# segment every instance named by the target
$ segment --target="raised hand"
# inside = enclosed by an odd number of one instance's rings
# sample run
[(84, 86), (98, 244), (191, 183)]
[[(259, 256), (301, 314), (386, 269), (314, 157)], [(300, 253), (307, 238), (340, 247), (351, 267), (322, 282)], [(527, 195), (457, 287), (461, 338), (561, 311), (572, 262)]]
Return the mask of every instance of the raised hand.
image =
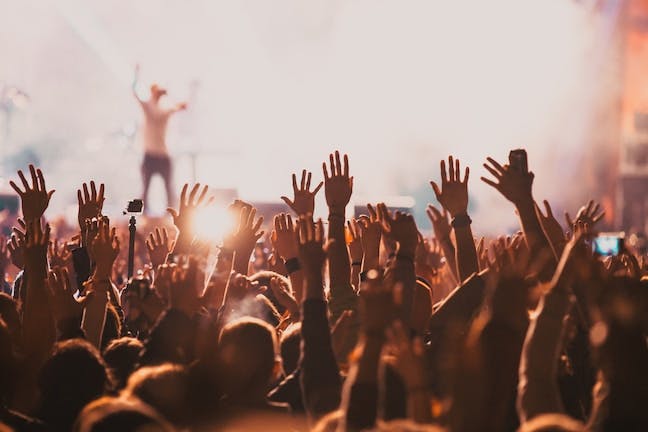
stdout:
[(235, 231), (225, 239), (225, 247), (240, 253), (247, 253), (246, 260), (248, 260), (256, 242), (263, 236), (264, 231), (260, 229), (264, 220), (262, 216), (255, 220), (256, 214), (256, 208), (242, 207), (240, 211), (239, 224)]
[(396, 211), (392, 217), (386, 210), (385, 204), (379, 204), (379, 209), (384, 208), (381, 212), (383, 219), (385, 231), (399, 244), (398, 252), (403, 253), (413, 260), (418, 242), (418, 230), (412, 216), (408, 214)]
[(200, 308), (202, 301), (199, 293), (200, 283), (201, 283), (198, 270), (198, 263), (195, 259), (190, 258), (186, 266), (175, 266), (171, 267), (171, 278), (168, 289), (169, 301), (170, 308), (182, 311), (188, 316), (193, 316)]
[(77, 190), (78, 208), (78, 220), (79, 226), (82, 230), (85, 226), (85, 221), (89, 219), (100, 218), (102, 214), (103, 205), (105, 200), (104, 195), (104, 184), (101, 183), (97, 192), (95, 181), (90, 181), (90, 191), (87, 183), (83, 183), (82, 188)]
[[(26, 223), (26, 230), (24, 254), (26, 271), (34, 273), (36, 277), (46, 277), (47, 263), (47, 249), (50, 238), (50, 227), (48, 223), (43, 230), (40, 219), (34, 219)], [(38, 274), (43, 271), (43, 274)]]
[(107, 217), (103, 217), (99, 222), (98, 228), (98, 232), (90, 244), (90, 253), (96, 265), (95, 270), (95, 275), (92, 279), (108, 279), (111, 275), (113, 265), (120, 251), (120, 241), (116, 234), (116, 228), (110, 228), (110, 224)]
[(276, 252), (282, 259), (286, 260), (298, 257), (298, 247), (294, 231), (293, 221), (290, 215), (282, 214), (274, 216), (274, 229), (271, 234), (271, 241)]
[(86, 302), (90, 296), (95, 294), (92, 293), (78, 301), (74, 297), (74, 291), (70, 285), (68, 271), (64, 268), (55, 267), (49, 272), (48, 281), (48, 290), (52, 308), (52, 313), (56, 323), (61, 324), (74, 320), (78, 323), (82, 315), (85, 302)]
[(587, 204), (581, 207), (576, 214), (576, 218), (572, 220), (568, 212), (565, 213), (565, 219), (567, 223), (570, 230), (574, 230), (578, 222), (582, 222), (583, 224), (587, 224), (590, 230), (594, 227), (593, 226), (603, 218), (605, 214), (605, 210), (600, 212), (599, 213), (600, 205), (592, 200), (590, 200)]
[(270, 288), (278, 302), (281, 305), (289, 312), (293, 320), (298, 320), (300, 315), (300, 309), (297, 301), (291, 292), (290, 287), (285, 281), (277, 277), (272, 277), (270, 280)]
[(353, 177), (349, 177), (349, 168), (348, 157), (346, 154), (343, 156), (344, 164), (341, 163), (339, 150), (332, 154), (330, 154), (329, 158), (331, 175), (329, 175), (325, 161), (323, 165), (324, 183), (326, 200), (329, 208), (329, 213), (344, 217), (344, 211), (346, 206), (349, 202), (352, 193), (353, 185)]
[(43, 174), (41, 170), (30, 164), (29, 167), (32, 183), (31, 188), (21, 169), (17, 172), (24, 188), (24, 192), (11, 180), (10, 185), (20, 197), (22, 205), (23, 218), (28, 222), (40, 218), (44, 213), (55, 190), (47, 191)]
[(496, 181), (481, 176), (482, 181), (496, 189), (507, 199), (517, 206), (532, 203), (532, 186), (535, 175), (531, 172), (525, 172), (520, 170), (512, 169), (508, 164), (502, 165), (492, 158), (488, 156), (487, 160), (489, 164), (484, 163), (483, 166), (494, 176)]
[(539, 207), (536, 202), (535, 204), (536, 213), (544, 232), (552, 247), (556, 256), (560, 256), (563, 247), (566, 241), (565, 232), (553, 214), (551, 207), (548, 201), (544, 199), (543, 204), (545, 208), (546, 216)]
[(312, 219), (308, 217), (300, 217), (296, 223), (296, 237), (299, 245), (298, 248), (299, 258), (305, 275), (306, 283), (306, 293), (305, 298), (311, 298), (324, 299), (324, 290), (322, 276), (323, 267), (327, 257), (326, 250), (323, 224), (320, 218), (315, 224)]
[(206, 200), (208, 189), (206, 185), (200, 191), (200, 184), (198, 183), (193, 186), (187, 197), (188, 184), (184, 185), (181, 192), (179, 207), (177, 211), (172, 208), (167, 208), (167, 212), (172, 216), (174, 224), (179, 232), (178, 238), (176, 240), (176, 249), (179, 245), (184, 253), (189, 249), (194, 236), (194, 222), (196, 210), (202, 206), (212, 204), (213, 198)]
[(432, 224), (433, 229), (435, 238), (442, 242), (449, 240), (452, 228), (450, 222), (449, 215), (445, 207), (441, 213), (434, 205), (429, 204), (426, 209), (426, 213)]
[(298, 216), (310, 214), (314, 214), (315, 198), (316, 195), (323, 185), (324, 183), (320, 182), (313, 191), (310, 191), (312, 173), (304, 170), (302, 172), (300, 188), (297, 184), (297, 179), (295, 174), (292, 175), (292, 181), (294, 197), (292, 201), (287, 196), (282, 196), (281, 198)]
[(379, 264), (379, 260), (380, 246), (383, 230), (381, 221), (378, 217), (378, 213), (374, 207), (369, 204), (367, 206), (369, 216), (364, 215), (360, 217), (358, 226), (360, 230), (360, 236), (362, 240), (363, 254), (363, 265), (362, 270), (365, 271), (378, 268)]
[(460, 163), (459, 159), (455, 160), (450, 156), (448, 160), (448, 171), (446, 174), (446, 165), (445, 160), (440, 161), (441, 175), (441, 187), (433, 181), (430, 182), (438, 201), (450, 214), (453, 217), (467, 213), (468, 203), (468, 194), (467, 185), (469, 177), (469, 167), (465, 168), (464, 180), (461, 180)]
[(378, 203), (376, 206), (376, 213), (377, 219), (380, 223), (382, 232), (382, 236), (381, 238), (384, 250), (391, 256), (392, 254), (396, 253), (397, 244), (396, 239), (394, 239), (389, 228), (389, 223), (392, 218), (392, 214), (384, 203)]
[[(437, 276), (439, 271), (443, 265), (443, 254), (439, 242), (435, 239), (429, 241), (421, 235), (419, 237), (419, 242), (416, 250), (415, 263), (417, 275), (425, 275), (429, 277), (434, 277)], [(428, 281), (433, 282), (431, 278)]]
[(223, 301), (223, 304), (227, 304), (231, 305), (244, 299), (249, 296), (252, 296), (263, 293), (267, 288), (259, 285), (258, 282), (251, 282), (245, 275), (232, 271), (227, 282), (226, 289)]
[(25, 233), (19, 230), (15, 229), (10, 238), (7, 242), (7, 248), (12, 262), (16, 267), (20, 269), (24, 269), (24, 259), (25, 237)]
[(362, 232), (361, 223), (359, 219), (353, 219), (347, 222), (347, 241), (349, 252), (351, 259), (352, 263), (362, 263), (364, 254), (362, 242), (363, 242), (362, 236)]
[(72, 255), (70, 251), (66, 248), (64, 243), (59, 243), (59, 239), (55, 239), (49, 246), (48, 251), (50, 266), (52, 268), (58, 267), (63, 268), (67, 267), (70, 263)]
[(168, 233), (166, 228), (162, 228), (156, 227), (154, 232), (149, 233), (148, 239), (145, 241), (147, 249), (153, 268), (156, 268), (165, 263), (168, 255), (173, 249), (174, 242), (169, 239)]

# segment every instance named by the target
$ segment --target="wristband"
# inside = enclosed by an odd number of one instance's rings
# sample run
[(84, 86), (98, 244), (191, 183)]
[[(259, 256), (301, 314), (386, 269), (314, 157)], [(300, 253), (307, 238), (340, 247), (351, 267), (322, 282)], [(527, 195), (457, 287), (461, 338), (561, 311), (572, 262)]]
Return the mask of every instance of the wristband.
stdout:
[(328, 218), (329, 219), (336, 219), (334, 218), (343, 219), (344, 221), (345, 217), (343, 214), (333, 213), (329, 213)]
[(289, 259), (285, 261), (285, 266), (288, 273), (289, 274), (291, 274), (300, 270), (301, 270), (301, 265), (298, 258), (294, 257)]
[(362, 261), (355, 261), (350, 264), (353, 266), (360, 266), (362, 265)]
[(412, 257), (399, 253), (397, 253), (395, 257), (397, 261), (398, 260), (407, 261), (413, 264), (414, 263), (414, 259)]
[(452, 220), (450, 225), (454, 228), (461, 228), (470, 226), (472, 222), (471, 218), (469, 217), (467, 213), (463, 213), (463, 214), (456, 215)]

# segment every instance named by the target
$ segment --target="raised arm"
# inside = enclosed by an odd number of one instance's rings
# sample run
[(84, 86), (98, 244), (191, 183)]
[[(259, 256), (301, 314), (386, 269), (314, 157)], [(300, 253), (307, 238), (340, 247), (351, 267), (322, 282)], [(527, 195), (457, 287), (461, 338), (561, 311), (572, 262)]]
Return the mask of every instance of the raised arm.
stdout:
[(48, 274), (47, 251), (50, 235), (50, 228), (47, 224), (43, 230), (39, 218), (28, 221), (26, 227), (25, 266), (25, 278), (27, 283), (23, 317), (23, 334), (26, 358), (30, 359), (30, 366), (37, 368), (46, 357), (55, 339), (55, 325), (50, 307), (47, 285)]
[(111, 279), (113, 265), (119, 253), (120, 245), (115, 228), (111, 228), (108, 218), (103, 217), (100, 222), (98, 233), (92, 241), (90, 247), (92, 256), (95, 263), (95, 268), (91, 278), (88, 291), (93, 293), (90, 299), (86, 302), (82, 325), (84, 331), (89, 342), (100, 348), (106, 316), (107, 301), (110, 297), (117, 303), (117, 297), (113, 290)]
[(459, 280), (463, 281), (473, 274), (479, 272), (479, 264), (471, 226), (472, 221), (468, 214), (468, 190), (469, 168), (466, 166), (463, 181), (461, 180), (460, 161), (450, 156), (448, 160), (448, 172), (446, 172), (446, 165), (444, 160), (441, 161), (441, 187), (432, 181), (431, 184), (437, 199), (447, 211), (452, 219), (451, 224), (454, 230), (456, 243), (456, 257), (457, 273)]
[[(543, 230), (536, 212), (534, 199), (532, 193), (532, 186), (535, 175), (531, 172), (518, 168), (514, 168), (507, 164), (503, 165), (492, 158), (488, 157), (484, 167), (495, 177), (495, 181), (482, 177), (482, 181), (496, 189), (507, 199), (515, 205), (527, 244), (533, 256), (538, 256), (546, 251), (552, 251), (550, 244)], [(542, 276), (544, 280), (550, 278), (555, 264), (555, 258), (553, 262), (554, 266), (549, 266)]]
[(567, 242), (565, 232), (553, 214), (552, 208), (547, 200), (543, 200), (543, 204), (547, 215), (543, 214), (536, 202), (535, 205), (536, 213), (546, 237), (549, 242), (552, 249), (557, 260), (559, 259)]
[(348, 246), (351, 262), (351, 284), (355, 289), (359, 288), (360, 280), (360, 275), (362, 267), (364, 253), (362, 243), (362, 231), (359, 220), (353, 219), (347, 222), (347, 232), (350, 240)]
[(153, 233), (151, 232), (145, 242), (150, 262), (153, 268), (156, 269), (166, 262), (168, 254), (174, 249), (174, 241), (169, 238), (167, 229), (156, 227)]
[(233, 267), (234, 271), (243, 275), (247, 275), (248, 273), (250, 258), (256, 243), (264, 234), (260, 229), (263, 222), (263, 217), (256, 218), (256, 208), (245, 206), (240, 209), (239, 225), (235, 232), (225, 241), (226, 248), (234, 252)]
[(373, 427), (376, 421), (378, 410), (378, 391), (380, 358), (386, 338), (385, 330), (394, 319), (396, 315), (395, 298), (393, 286), (383, 280), (381, 273), (377, 270), (371, 270), (360, 288), (360, 306), (361, 336), (356, 350), (360, 352), (357, 362), (353, 365), (345, 383), (341, 408), (345, 414), (346, 430), (363, 430)]
[(304, 294), (302, 306), (302, 337), (301, 354), (299, 362), (301, 373), (300, 378), (304, 405), (309, 415), (316, 418), (334, 410), (339, 406), (341, 386), (341, 380), (331, 341), (327, 309), (324, 290), (323, 269), (326, 258), (326, 254), (324, 246), (324, 230), (321, 220), (314, 224), (310, 217), (301, 217), (297, 223), (297, 233), (299, 245), (299, 255), (304, 273)]
[(274, 229), (271, 235), (271, 240), (276, 252), (284, 262), (296, 300), (301, 303), (303, 296), (304, 273), (298, 255), (298, 245), (294, 233), (293, 221), (291, 216), (283, 213), (275, 216), (274, 221)]
[(460, 282), (459, 277), (457, 272), (456, 253), (454, 244), (452, 243), (451, 234), (452, 228), (447, 210), (440, 211), (434, 206), (430, 204), (427, 208), (426, 213), (432, 224), (434, 235), (440, 245), (449, 268), (452, 275), (456, 281)]
[(356, 310), (357, 297), (350, 283), (351, 271), (350, 259), (346, 244), (345, 231), (346, 207), (349, 203), (353, 187), (353, 177), (349, 177), (349, 166), (347, 154), (343, 156), (343, 165), (340, 158), (340, 153), (338, 151), (330, 155), (330, 176), (326, 163), (323, 163), (324, 184), (326, 200), (329, 209), (328, 218), (329, 223), (328, 232), (328, 237), (330, 244), (328, 252), (330, 291), (330, 307), (333, 321), (337, 320), (344, 310)]
[(187, 196), (188, 184), (184, 185), (181, 192), (180, 201), (178, 210), (168, 208), (167, 211), (172, 217), (178, 232), (172, 254), (183, 255), (191, 253), (191, 247), (195, 237), (195, 232), (194, 228), (196, 211), (200, 208), (213, 202), (213, 198), (206, 199), (208, 188), (206, 185), (200, 191), (200, 184), (196, 183)]
[(292, 174), (293, 199), (291, 200), (285, 196), (280, 197), (295, 213), (297, 217), (310, 215), (314, 214), (315, 202), (315, 197), (319, 190), (320, 190), (324, 183), (320, 182), (312, 191), (310, 189), (311, 185), (312, 173), (305, 170), (302, 171), (300, 186), (298, 186), (296, 174)]
[(565, 318), (574, 302), (570, 281), (575, 275), (574, 269), (575, 264), (587, 268), (582, 262), (587, 259), (581, 233), (571, 239), (565, 247), (553, 278), (549, 285), (546, 293), (540, 301), (531, 319), (523, 346), (519, 371), (517, 410), (521, 422), (525, 422), (540, 414), (557, 413), (564, 413), (558, 381), (558, 368), (565, 328)]
[(396, 253), (394, 259), (390, 261), (386, 276), (389, 284), (400, 287), (400, 292), (401, 300), (399, 306), (399, 313), (401, 321), (411, 327), (411, 315), (413, 304), (416, 281), (415, 262), (415, 255), (418, 242), (418, 231), (413, 216), (396, 211), (393, 217), (388, 211), (385, 205), (381, 203), (378, 207), (379, 214), (385, 226), (385, 235), (390, 237), (396, 244)]

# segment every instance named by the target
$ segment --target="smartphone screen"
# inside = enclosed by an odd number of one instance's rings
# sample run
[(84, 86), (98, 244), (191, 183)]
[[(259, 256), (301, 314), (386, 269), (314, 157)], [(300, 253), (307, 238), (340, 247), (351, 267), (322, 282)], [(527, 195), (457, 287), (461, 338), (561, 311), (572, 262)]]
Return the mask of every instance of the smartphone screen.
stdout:
[(616, 256), (620, 254), (623, 250), (623, 237), (621, 236), (612, 234), (612, 235), (601, 234), (595, 238), (593, 244), (593, 248), (595, 253), (603, 256)]

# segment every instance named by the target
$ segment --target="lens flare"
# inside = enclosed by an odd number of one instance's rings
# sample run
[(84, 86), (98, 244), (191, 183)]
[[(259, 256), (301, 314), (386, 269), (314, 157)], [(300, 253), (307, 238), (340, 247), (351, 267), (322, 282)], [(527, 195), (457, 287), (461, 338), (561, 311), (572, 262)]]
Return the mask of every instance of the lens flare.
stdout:
[(223, 207), (214, 205), (199, 209), (195, 218), (195, 231), (199, 239), (220, 244), (223, 240), (224, 236), (234, 228), (235, 221), (233, 215)]

